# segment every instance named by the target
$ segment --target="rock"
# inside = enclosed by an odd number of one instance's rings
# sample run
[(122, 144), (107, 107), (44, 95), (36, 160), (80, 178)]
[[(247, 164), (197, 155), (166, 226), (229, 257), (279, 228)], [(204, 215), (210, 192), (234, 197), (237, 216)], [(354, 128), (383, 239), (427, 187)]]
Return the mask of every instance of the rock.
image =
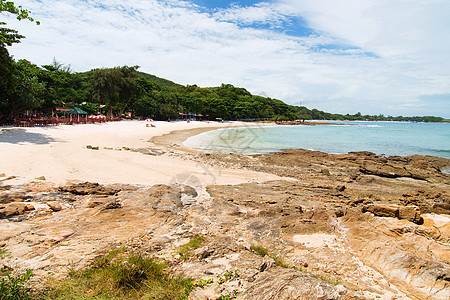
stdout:
[(2, 179), (0, 179), (0, 182), (9, 180), (17, 178), (17, 176), (9, 176), (9, 177)]
[(117, 209), (122, 207), (122, 205), (115, 199), (110, 201), (104, 205), (103, 209)]
[(340, 208), (336, 210), (335, 213), (336, 217), (339, 217), (337, 218), (344, 216), (346, 213), (346, 209), (342, 208)]
[(60, 203), (56, 201), (49, 201), (45, 203), (52, 211), (56, 212), (61, 210), (62, 208)]
[(105, 197), (94, 197), (89, 199), (88, 199), (85, 204), (85, 207), (89, 208), (93, 208), (98, 206), (100, 205), (104, 205), (109, 199)]
[(404, 207), (402, 206), (400, 207), (399, 208), (399, 213), (398, 218), (401, 219), (405, 219), (411, 222), (418, 224), (423, 224), (423, 219), (420, 215), (420, 210), (415, 206), (408, 206)]
[(45, 176), (41, 176), (34, 179), (38, 180), (42, 180), (45, 181), (46, 180)]
[(363, 213), (367, 211), (372, 213), (376, 216), (383, 217), (391, 217), (401, 219), (405, 219), (409, 221), (420, 225), (424, 222), (420, 215), (420, 210), (415, 206), (402, 206), (386, 204), (371, 204), (363, 207), (362, 211)]
[(363, 213), (367, 211), (372, 213), (376, 216), (383, 217), (389, 217), (398, 218), (399, 216), (399, 208), (400, 207), (391, 205), (385, 204), (370, 204), (372, 205), (367, 205), (363, 207), (362, 211)]
[(239, 296), (240, 299), (257, 299), (259, 300), (280, 299), (340, 299), (341, 296), (336, 288), (332, 285), (325, 282), (310, 274), (303, 273), (299, 271), (277, 267), (258, 274), (255, 281), (241, 294)]
[(98, 183), (97, 183), (86, 182), (82, 183), (60, 187), (59, 190), (64, 192), (68, 192), (77, 195), (86, 195), (90, 194), (103, 195), (113, 195), (119, 192), (121, 190), (118, 188), (114, 188), (116, 187), (110, 186), (106, 187), (98, 184)]
[(260, 264), (259, 269), (260, 272), (263, 272), (268, 270), (274, 266), (275, 266), (275, 261), (273, 259), (266, 255), (267, 256), (263, 257), (263, 262)]
[(344, 185), (338, 185), (337, 187), (336, 185), (336, 190), (340, 192), (343, 192), (346, 188), (346, 186)]
[(21, 202), (15, 202), (0, 206), (0, 218), (6, 218), (17, 215), (21, 215), (24, 214), (28, 207), (28, 204)]

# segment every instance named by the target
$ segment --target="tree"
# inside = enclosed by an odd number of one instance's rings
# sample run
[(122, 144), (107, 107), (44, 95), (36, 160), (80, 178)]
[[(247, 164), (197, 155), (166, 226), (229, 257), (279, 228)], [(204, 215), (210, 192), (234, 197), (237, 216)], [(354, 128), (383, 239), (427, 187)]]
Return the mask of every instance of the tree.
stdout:
[(136, 83), (133, 79), (135, 78), (135, 71), (140, 67), (138, 66), (129, 67), (126, 66), (122, 67), (117, 67), (110, 69), (96, 69), (92, 71), (91, 76), (92, 95), (94, 100), (107, 106), (111, 119), (113, 116), (113, 110), (115, 110), (122, 114), (126, 108), (136, 100), (136, 96), (138, 93), (139, 89)]
[[(15, 15), (18, 20), (26, 19), (32, 22), (34, 22), (39, 26), (40, 22), (35, 20), (31, 17), (31, 13), (29, 10), (25, 9), (21, 6), (15, 6), (14, 2), (10, 1), (0, 0), (0, 12), (6, 12)], [(0, 45), (1, 47), (10, 46), (14, 43), (18, 43), (24, 36), (20, 35), (17, 31), (9, 28), (0, 27)], [(0, 26), (6, 25), (6, 22), (0, 22)]]
[[(23, 109), (27, 108), (32, 105), (29, 103), (32, 98), (30, 91), (31, 83), (27, 81), (20, 69), (16, 69), (16, 63), (10, 56), (6, 46), (10, 46), (14, 43), (18, 43), (23, 36), (19, 34), (16, 30), (4, 27), (5, 22), (0, 22), (0, 123), (11, 117), (14, 114)], [(26, 19), (39, 25), (39, 21), (35, 21), (30, 15), (30, 11), (20, 6), (17, 6), (11, 1), (0, 0), (0, 13), (4, 12), (15, 15), (18, 20)]]

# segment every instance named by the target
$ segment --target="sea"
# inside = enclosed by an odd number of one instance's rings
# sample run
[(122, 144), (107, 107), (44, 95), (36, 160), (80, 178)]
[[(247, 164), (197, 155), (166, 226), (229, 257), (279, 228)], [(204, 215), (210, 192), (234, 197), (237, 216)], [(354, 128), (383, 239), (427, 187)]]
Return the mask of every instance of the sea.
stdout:
[(292, 149), (304, 149), (320, 151), (328, 153), (343, 154), (359, 151), (368, 151), (385, 156), (404, 156), (416, 154), (437, 156), (450, 159), (450, 123), (424, 123), (402, 122), (372, 122), (356, 121), (346, 122), (330, 121), (329, 125), (317, 125), (313, 126), (295, 125), (253, 126), (241, 128), (233, 128), (231, 123), (230, 127), (207, 132), (191, 137), (184, 142), (186, 146), (208, 152), (213, 152), (243, 154), (261, 154)]

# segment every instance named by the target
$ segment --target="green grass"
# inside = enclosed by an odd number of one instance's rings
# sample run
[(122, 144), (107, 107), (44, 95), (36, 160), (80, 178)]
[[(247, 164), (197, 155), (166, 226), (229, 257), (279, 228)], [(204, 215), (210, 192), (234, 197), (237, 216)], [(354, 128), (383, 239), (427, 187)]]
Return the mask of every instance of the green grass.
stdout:
[(165, 263), (157, 261), (150, 257), (137, 253), (126, 254), (124, 251), (119, 249), (111, 252), (107, 255), (97, 260), (89, 267), (79, 271), (71, 270), (67, 279), (49, 283), (49, 287), (44, 293), (43, 299), (137, 299), (186, 299), (193, 288), (193, 283), (192, 279), (177, 275), (172, 274)]
[(251, 245), (250, 249), (256, 253), (258, 255), (262, 257), (267, 256), (273, 259), (274, 260), (276, 265), (285, 268), (289, 268), (289, 265), (286, 264), (283, 259), (276, 255), (270, 252), (265, 248), (263, 246), (257, 245)]
[(36, 299), (33, 291), (27, 287), (27, 281), (32, 277), (32, 272), (33, 271), (29, 270), (23, 274), (15, 276), (8, 273), (8, 274), (0, 278), (0, 300), (29, 300)]
[(31, 269), (22, 274), (13, 274), (13, 268), (9, 266), (4, 262), (1, 261), (10, 256), (6, 249), (0, 247), (0, 300), (22, 300), (35, 299), (35, 293), (29, 288), (27, 283), (32, 276), (33, 275)]
[(189, 242), (179, 247), (178, 252), (181, 258), (181, 259), (186, 260), (188, 259), (192, 251), (200, 247), (205, 240), (205, 237), (202, 235), (197, 235), (193, 237), (192, 237)]

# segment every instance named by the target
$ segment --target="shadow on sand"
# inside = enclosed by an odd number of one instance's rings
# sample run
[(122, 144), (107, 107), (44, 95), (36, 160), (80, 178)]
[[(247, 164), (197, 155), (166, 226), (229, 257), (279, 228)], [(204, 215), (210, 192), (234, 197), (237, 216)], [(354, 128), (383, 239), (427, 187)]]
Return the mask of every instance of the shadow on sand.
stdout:
[(6, 129), (0, 129), (0, 143), (23, 144), (21, 143), (43, 144), (47, 144), (56, 141), (46, 135), (40, 133), (36, 133), (28, 132), (24, 129), (20, 128), (10, 128)]

